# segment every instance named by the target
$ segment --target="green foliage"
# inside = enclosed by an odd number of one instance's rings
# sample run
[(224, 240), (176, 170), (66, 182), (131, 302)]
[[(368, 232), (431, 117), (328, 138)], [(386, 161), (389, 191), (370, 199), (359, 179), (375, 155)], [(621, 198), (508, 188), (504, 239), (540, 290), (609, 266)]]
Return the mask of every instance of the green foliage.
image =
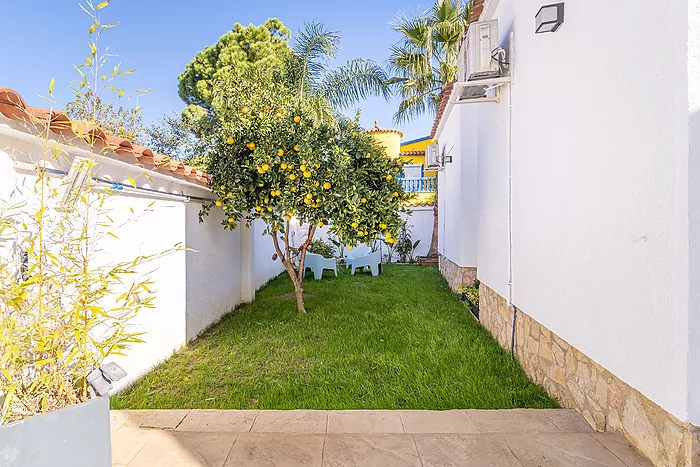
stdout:
[(322, 239), (314, 239), (309, 243), (308, 250), (311, 253), (319, 254), (327, 258), (334, 258), (336, 250), (335, 246), (332, 243), (323, 241)]
[(287, 42), (291, 34), (281, 21), (275, 18), (270, 18), (263, 25), (257, 26), (252, 25), (246, 26), (236, 23), (232, 30), (223, 35), (216, 43), (197, 53), (193, 60), (187, 65), (184, 72), (179, 75), (179, 96), (188, 106), (183, 113), (184, 117), (195, 122), (204, 122), (213, 112), (212, 104), (214, 87), (217, 80), (226, 80), (232, 73), (250, 68), (266, 69), (279, 67), (285, 60), (290, 51)]
[(413, 18), (400, 13), (393, 27), (401, 36), (401, 42), (393, 47), (389, 60), (393, 77), (388, 82), (397, 92), (401, 100), (399, 107), (394, 116), (394, 121), (404, 123), (426, 113), (436, 113), (440, 99), (440, 93), (446, 84), (457, 79), (457, 64), (459, 47), (467, 30), (470, 7), (468, 2), (460, 0), (437, 0), (432, 8)]
[(307, 281), (308, 303), (315, 311), (302, 317), (294, 315), (293, 285), (286, 276), (278, 277), (256, 293), (256, 300), (227, 316), (199, 339), (176, 353), (126, 391), (112, 398), (112, 408), (117, 409), (348, 409), (457, 409), (556, 408), (557, 404), (542, 388), (530, 381), (516, 360), (500, 347), (487, 330), (466, 313), (436, 269), (414, 266), (389, 266), (377, 277), (361, 274), (352, 275), (341, 267), (338, 277), (326, 276), (320, 281)]
[(202, 170), (206, 170), (206, 159), (204, 156), (206, 149), (206, 139), (201, 139), (196, 136), (193, 130), (191, 123), (180, 116), (175, 115), (171, 116), (166, 115), (157, 122), (146, 129), (146, 145), (157, 153), (164, 154), (176, 160), (178, 160)]
[(314, 225), (332, 220), (331, 231), (338, 239), (349, 245), (367, 241), (381, 234), (397, 235), (399, 225), (399, 204), (408, 199), (397, 179), (402, 170), (397, 161), (388, 157), (379, 145), (352, 122), (342, 122), (339, 128), (314, 122), (306, 102), (298, 100), (273, 72), (248, 71), (232, 78), (216, 97), (214, 102), (220, 127), (214, 139), (209, 171), (213, 175), (212, 186), (226, 213), (225, 227), (231, 228), (255, 218), (262, 218), (269, 226), (268, 233), (275, 231), (286, 233), (285, 221), (294, 216), (302, 222)]
[(78, 93), (75, 101), (68, 104), (65, 111), (73, 121), (90, 125), (96, 125), (102, 128), (107, 134), (124, 138), (134, 143), (143, 144), (146, 129), (142, 122), (142, 111), (141, 107), (131, 108), (125, 107), (121, 105), (105, 104), (100, 97), (89, 91), (84, 93)]
[[(57, 142), (50, 138), (50, 122), (38, 121), (31, 128), (42, 128), (39, 141), (43, 141), (43, 153), (38, 161), (33, 186), (29, 178), (16, 195), (22, 198), (21, 204), (0, 204), (0, 420), (2, 424), (85, 401), (89, 398), (87, 375), (111, 355), (122, 355), (132, 344), (141, 342), (141, 334), (129, 328), (129, 322), (142, 310), (153, 306), (154, 297), (144, 266), (160, 254), (136, 257), (128, 261), (109, 263), (95, 256), (105, 238), (117, 238), (118, 228), (111, 219), (107, 202), (111, 193), (95, 189), (94, 172), (96, 145), (83, 160), (73, 159), (74, 170), (86, 173), (86, 186), (69, 187), (69, 182), (58, 181), (40, 167), (50, 167), (56, 160), (68, 157), (70, 141)], [(110, 54), (100, 52), (99, 39), (103, 31), (116, 25), (101, 23), (100, 12), (109, 2), (103, 2), (96, 6), (89, 1), (79, 7), (90, 16), (89, 41), (90, 52), (84, 63), (76, 67), (80, 79), (74, 82), (77, 99), (70, 107), (73, 118), (87, 123), (100, 125), (108, 131), (135, 141), (140, 123), (140, 111), (102, 105), (101, 97), (105, 91), (114, 91), (120, 98), (125, 92), (113, 86), (114, 78), (132, 71), (122, 71), (115, 65), (109, 74), (103, 72)], [(52, 96), (55, 80), (49, 83), (49, 98), (55, 106)]]
[(420, 239), (414, 242), (411, 238), (411, 231), (407, 224), (404, 221), (399, 231), (398, 239), (396, 243), (396, 251), (399, 256), (400, 261), (404, 263), (414, 263), (416, 260), (414, 254), (415, 254), (415, 250), (420, 243)]
[[(327, 122), (315, 119), (314, 99), (306, 99), (299, 89), (289, 88), (286, 67), (264, 70), (252, 68), (231, 74), (228, 78), (217, 82), (212, 103), (215, 112), (216, 130), (211, 138), (208, 171), (213, 176), (212, 188), (219, 201), (204, 208), (203, 215), (213, 208), (222, 208), (226, 215), (223, 227), (232, 229), (259, 217), (268, 225), (265, 233), (272, 235), (280, 259), (296, 282), (301, 293), (301, 275), (294, 268), (298, 256), (302, 266), (306, 249), (313, 237), (317, 225), (331, 224), (331, 233), (350, 248), (359, 242), (366, 243), (381, 234), (391, 239), (398, 232), (400, 203), (409, 199), (398, 179), (402, 172), (400, 160), (390, 159), (379, 145), (354, 122), (344, 120)], [(288, 240), (289, 222), (293, 216), (310, 226), (306, 241), (297, 249), (290, 246)], [(278, 235), (282, 236), (284, 251), (278, 246)], [(304, 306), (299, 298), (300, 312)]]
[(478, 308), (479, 302), (479, 287), (480, 283), (477, 279), (470, 287), (465, 284), (459, 284), (456, 290), (458, 293), (466, 295)]

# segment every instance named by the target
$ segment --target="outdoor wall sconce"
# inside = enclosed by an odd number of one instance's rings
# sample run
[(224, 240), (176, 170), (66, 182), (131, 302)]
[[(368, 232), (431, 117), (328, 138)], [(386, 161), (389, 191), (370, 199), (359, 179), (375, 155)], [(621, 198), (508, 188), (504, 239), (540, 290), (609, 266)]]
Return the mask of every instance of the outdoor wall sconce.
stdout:
[(536, 15), (536, 28), (535, 33), (537, 34), (557, 31), (564, 22), (564, 2), (560, 3), (542, 6)]
[(113, 386), (113, 382), (117, 381), (125, 377), (126, 373), (119, 365), (114, 362), (109, 362), (93, 370), (87, 377), (87, 381), (90, 385), (90, 392), (98, 396), (104, 397), (108, 395)]

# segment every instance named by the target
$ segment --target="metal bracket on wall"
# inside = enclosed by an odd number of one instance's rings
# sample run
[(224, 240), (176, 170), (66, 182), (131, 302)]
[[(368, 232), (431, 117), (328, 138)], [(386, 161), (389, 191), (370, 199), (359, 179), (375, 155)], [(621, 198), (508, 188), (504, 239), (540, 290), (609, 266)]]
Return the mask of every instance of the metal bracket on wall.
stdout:
[[(453, 104), (467, 104), (486, 103), (491, 102), (496, 103), (500, 103), (500, 88), (505, 85), (512, 85), (514, 82), (515, 63), (514, 56), (514, 34), (512, 30), (509, 35), (508, 75), (508, 76), (475, 80), (471, 81), (456, 82), (454, 85), (454, 90), (451, 97)], [(493, 96), (485, 96), (490, 90), (496, 90)]]

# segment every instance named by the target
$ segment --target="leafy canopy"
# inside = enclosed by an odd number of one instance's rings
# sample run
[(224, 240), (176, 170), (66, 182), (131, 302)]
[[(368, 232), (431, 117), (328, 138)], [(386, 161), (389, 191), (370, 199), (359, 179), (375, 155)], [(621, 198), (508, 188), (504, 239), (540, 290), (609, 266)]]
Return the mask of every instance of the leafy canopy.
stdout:
[(187, 65), (184, 72), (179, 75), (179, 96), (188, 106), (183, 113), (186, 118), (197, 121), (203, 119), (213, 111), (212, 104), (214, 86), (217, 80), (225, 79), (237, 70), (257, 67), (262, 69), (279, 67), (285, 60), (291, 50), (288, 44), (290, 33), (281, 21), (275, 18), (270, 18), (263, 25), (257, 26), (252, 25), (246, 26), (236, 23), (232, 30), (223, 35), (216, 43), (197, 53), (193, 60)]
[(412, 18), (400, 12), (393, 27), (401, 36), (400, 42), (392, 48), (391, 55), (389, 59), (392, 77), (387, 83), (395, 89), (401, 100), (398, 109), (394, 116), (395, 122), (404, 123), (426, 113), (435, 114), (439, 105), (441, 91), (446, 84), (456, 79), (459, 48), (468, 26), (469, 3), (461, 0), (437, 0), (432, 8)]
[(205, 209), (221, 207), (226, 214), (224, 226), (231, 229), (256, 218), (265, 220), (270, 234), (286, 233), (290, 218), (295, 217), (301, 222), (320, 226), (332, 221), (331, 230), (342, 242), (350, 245), (369, 242), (378, 235), (395, 236), (400, 225), (399, 204), (408, 197), (401, 187), (397, 176), (402, 172), (401, 161), (389, 158), (382, 147), (378, 145), (353, 122), (323, 123), (313, 118), (314, 110), (309, 100), (301, 99), (295, 90), (286, 85), (284, 67), (272, 70), (248, 69), (230, 75), (225, 82), (220, 81), (213, 99), (218, 125), (213, 141), (208, 170), (213, 175), (212, 186), (219, 200)]

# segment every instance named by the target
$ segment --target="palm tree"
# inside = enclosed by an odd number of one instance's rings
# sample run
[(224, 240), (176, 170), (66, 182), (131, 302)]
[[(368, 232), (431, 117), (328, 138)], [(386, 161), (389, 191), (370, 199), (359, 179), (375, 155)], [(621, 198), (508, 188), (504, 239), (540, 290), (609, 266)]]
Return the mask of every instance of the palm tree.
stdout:
[(388, 100), (390, 93), (387, 75), (381, 66), (371, 60), (356, 58), (336, 68), (330, 68), (331, 61), (335, 58), (340, 45), (340, 37), (337, 33), (326, 28), (322, 23), (312, 22), (305, 24), (293, 41), (292, 52), (287, 60), (286, 73), (289, 86), (298, 91), (300, 97), (311, 101), (316, 111), (316, 118), (323, 120), (333, 119), (337, 116), (337, 112), (371, 96), (381, 96)]
[(440, 100), (440, 95), (445, 86), (456, 79), (459, 48), (467, 28), (470, 9), (470, 4), (461, 0), (437, 0), (436, 4), (430, 9), (413, 18), (409, 17), (403, 13), (399, 13), (393, 28), (402, 35), (402, 40), (393, 47), (389, 62), (393, 76), (388, 82), (396, 91), (401, 100), (394, 117), (395, 123), (405, 123), (425, 113), (436, 113)]
[[(389, 62), (393, 76), (388, 82), (395, 90), (401, 101), (394, 117), (395, 123), (405, 123), (425, 113), (436, 114), (439, 106), (441, 95), (446, 86), (457, 78), (459, 49), (469, 23), (470, 3), (459, 0), (438, 0), (432, 8), (414, 17), (399, 13), (393, 28), (402, 35), (402, 40), (393, 47)], [(438, 237), (438, 187), (436, 182), (433, 231), (428, 256), (433, 258), (437, 257)]]

